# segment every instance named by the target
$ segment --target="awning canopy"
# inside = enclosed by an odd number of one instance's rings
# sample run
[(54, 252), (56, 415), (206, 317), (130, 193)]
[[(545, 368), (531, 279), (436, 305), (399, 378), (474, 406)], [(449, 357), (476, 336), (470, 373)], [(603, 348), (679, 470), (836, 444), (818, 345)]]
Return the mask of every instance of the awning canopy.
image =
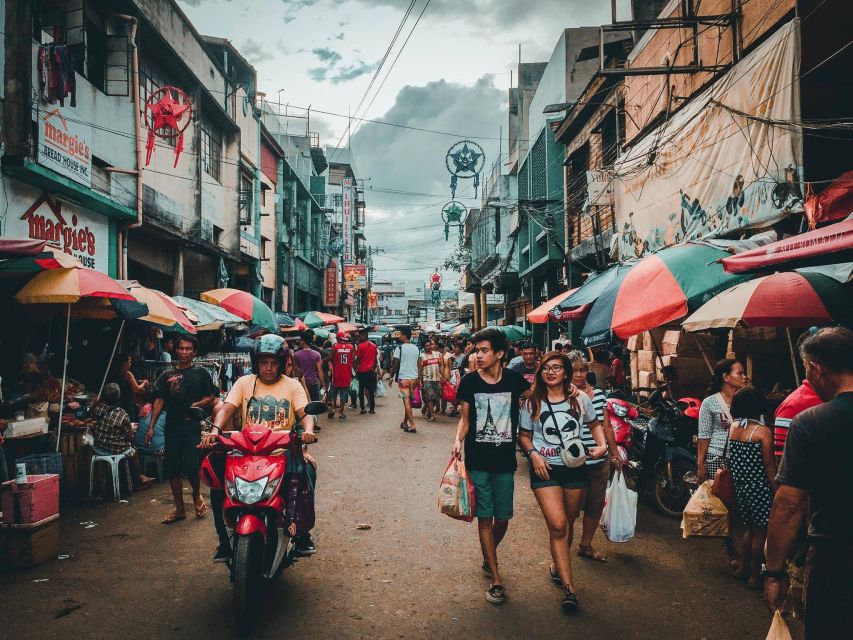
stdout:
[(528, 321), (534, 324), (542, 324), (552, 321), (564, 321), (576, 320), (584, 318), (588, 312), (591, 305), (587, 304), (578, 307), (567, 309), (557, 308), (559, 304), (578, 290), (578, 287), (565, 292), (561, 293), (535, 308), (526, 316)]
[(725, 271), (729, 273), (739, 273), (774, 268), (778, 265), (784, 265), (785, 269), (853, 261), (853, 217), (846, 220), (809, 232), (781, 240), (747, 252), (724, 258), (722, 262)]

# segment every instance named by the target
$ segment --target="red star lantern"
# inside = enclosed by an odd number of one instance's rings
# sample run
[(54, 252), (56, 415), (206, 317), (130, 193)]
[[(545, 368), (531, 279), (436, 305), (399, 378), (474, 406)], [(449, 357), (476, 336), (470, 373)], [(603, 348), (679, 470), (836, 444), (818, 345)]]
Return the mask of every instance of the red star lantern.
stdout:
[[(180, 155), (183, 149), (183, 134), (192, 119), (192, 104), (186, 93), (174, 86), (164, 86), (151, 94), (146, 101), (145, 108), (145, 121), (148, 132), (146, 148), (146, 166), (149, 164), (154, 147), (154, 141), (155, 137), (166, 139), (176, 138), (174, 167), (176, 167)], [(178, 96), (178, 100), (174, 99), (173, 94)]]

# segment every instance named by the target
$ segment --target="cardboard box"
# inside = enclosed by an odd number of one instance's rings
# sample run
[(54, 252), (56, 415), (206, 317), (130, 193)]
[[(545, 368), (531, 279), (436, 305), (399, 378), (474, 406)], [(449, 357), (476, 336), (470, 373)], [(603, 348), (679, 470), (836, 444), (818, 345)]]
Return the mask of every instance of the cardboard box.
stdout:
[(638, 363), (638, 367), (640, 371), (652, 372), (655, 371), (655, 355), (653, 351), (641, 350), (637, 351), (636, 358)]
[(16, 438), (47, 433), (48, 427), (47, 419), (43, 417), (37, 417), (23, 420), (12, 420), (8, 421), (7, 429), (4, 436), (11, 439)]
[(47, 475), (28, 475), (26, 484), (17, 484), (14, 480), (3, 483), (0, 487), (0, 506), (2, 506), (2, 522), (6, 524), (26, 524), (38, 522), (59, 513), (59, 476), (55, 474)]
[(704, 359), (678, 356), (670, 356), (670, 364), (675, 366), (678, 373), (679, 381), (683, 384), (691, 385), (696, 384), (706, 385), (710, 382), (712, 375)]
[(645, 338), (646, 334), (645, 332), (630, 337), (628, 340), (627, 345), (628, 350), (632, 352), (645, 349), (651, 347), (648, 343)]
[(639, 385), (639, 370), (638, 361), (635, 354), (632, 355), (630, 364), (631, 370), (631, 384), (635, 387)]
[(29, 524), (9, 525), (0, 525), (0, 563), (17, 568), (33, 567), (56, 558), (59, 552), (60, 540), (60, 528), (59, 515), (56, 514), (41, 521)]
[(640, 371), (638, 375), (639, 387), (651, 388), (655, 386), (656, 377), (654, 372)]

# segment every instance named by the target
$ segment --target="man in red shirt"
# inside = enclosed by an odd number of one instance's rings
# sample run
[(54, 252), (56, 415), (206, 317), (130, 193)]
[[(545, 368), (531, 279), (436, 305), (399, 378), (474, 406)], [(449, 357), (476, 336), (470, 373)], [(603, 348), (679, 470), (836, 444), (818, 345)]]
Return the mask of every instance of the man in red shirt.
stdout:
[(355, 357), (355, 347), (347, 341), (347, 335), (343, 332), (337, 332), (337, 342), (332, 346), (330, 358), (332, 369), (331, 402), (331, 409), (327, 417), (333, 420), (336, 404), (340, 400), (339, 413), (339, 419), (345, 419), (344, 411), (349, 394), (352, 380), (352, 370)]
[(375, 395), (378, 366), (378, 347), (368, 339), (368, 329), (360, 329), (359, 334), (359, 342), (356, 348), (355, 365), (359, 386), (360, 414), (369, 413), (365, 409), (365, 394), (366, 396), (370, 414), (375, 414)]
[(799, 387), (786, 397), (776, 410), (774, 417), (774, 452), (777, 457), (781, 457), (783, 454), (789, 428), (794, 417), (801, 412), (818, 405), (822, 402), (806, 378)]

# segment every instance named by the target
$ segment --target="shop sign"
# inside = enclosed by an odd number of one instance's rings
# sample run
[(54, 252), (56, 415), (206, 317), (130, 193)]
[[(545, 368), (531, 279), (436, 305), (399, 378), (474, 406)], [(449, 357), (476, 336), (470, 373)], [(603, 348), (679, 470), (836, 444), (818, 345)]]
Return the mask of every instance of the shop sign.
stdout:
[(358, 290), (367, 288), (367, 265), (363, 264), (345, 265), (343, 268), (343, 275), (346, 291), (353, 293)]
[(612, 171), (608, 170), (586, 171), (587, 179), (587, 205), (594, 206), (613, 205), (612, 175)]
[(92, 138), (92, 127), (81, 122), (85, 120), (69, 107), (56, 107), (44, 113), (39, 113), (37, 121), (39, 151), (38, 156), (38, 163), (87, 187), (91, 187), (91, 169), (92, 163), (90, 145)]
[(251, 239), (241, 236), (240, 239), (240, 250), (243, 254), (248, 256), (252, 258), (259, 259), (259, 248), (255, 241)]
[(351, 178), (344, 178), (342, 181), (342, 223), (343, 245), (342, 260), (345, 265), (353, 260), (353, 235), (352, 231), (353, 227), (352, 223), (353, 209), (353, 187)]
[(338, 286), (338, 270), (336, 261), (332, 260), (329, 263), (324, 272), (324, 306), (330, 307), (334, 307), (338, 306), (339, 295)]
[(109, 269), (109, 223), (99, 215), (86, 212), (78, 207), (55, 199), (47, 194), (43, 194), (21, 215), (10, 215), (4, 228), (4, 236), (16, 238), (27, 238), (46, 241), (59, 246), (62, 251), (77, 258), (83, 266), (107, 273)]

